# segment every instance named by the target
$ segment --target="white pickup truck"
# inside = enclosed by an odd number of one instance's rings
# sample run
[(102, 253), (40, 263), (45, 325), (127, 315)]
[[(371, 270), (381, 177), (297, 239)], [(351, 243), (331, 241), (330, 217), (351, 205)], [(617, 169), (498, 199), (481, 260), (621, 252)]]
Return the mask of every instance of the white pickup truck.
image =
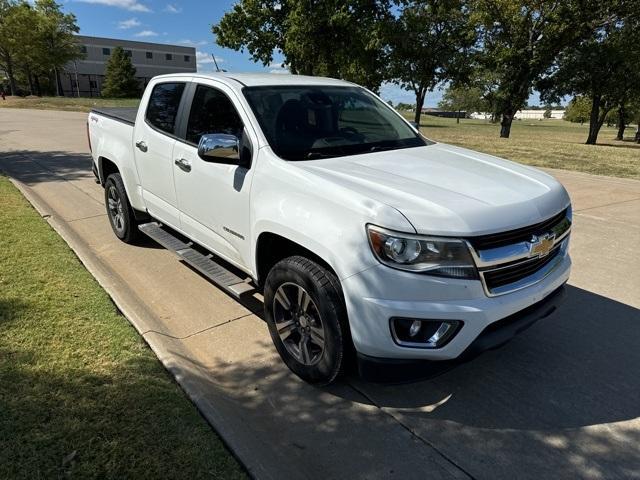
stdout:
[(274, 345), (288, 367), (307, 382), (330, 384), (350, 363), (358, 366), (361, 374), (372, 378), (382, 371), (398, 375), (442, 361), (471, 358), (479, 352), (500, 345), (556, 308), (571, 269), (568, 247), (572, 216), (569, 196), (561, 184), (539, 170), (455, 146), (433, 142), (370, 91), (348, 82), (300, 75), (230, 74), (175, 74), (156, 77), (148, 84), (137, 111), (94, 110), (88, 116), (88, 133), (96, 178), (105, 188), (106, 209), (115, 235), (131, 244), (144, 232), (235, 297), (263, 292), (265, 317)]

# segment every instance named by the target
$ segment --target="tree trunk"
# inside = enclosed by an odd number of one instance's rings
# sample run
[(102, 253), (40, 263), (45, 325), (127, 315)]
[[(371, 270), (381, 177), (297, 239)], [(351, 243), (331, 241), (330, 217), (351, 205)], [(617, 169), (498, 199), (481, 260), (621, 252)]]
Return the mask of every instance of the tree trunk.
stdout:
[(638, 126), (635, 135), (635, 141), (640, 144), (640, 123), (639, 121)]
[(616, 139), (619, 140), (623, 140), (624, 138), (624, 132), (626, 127), (625, 122), (625, 114), (624, 107), (622, 104), (618, 109), (618, 130)]
[(510, 130), (515, 113), (513, 110), (505, 110), (502, 114), (501, 128), (500, 135), (501, 138), (509, 138), (510, 134)]
[(29, 87), (29, 93), (32, 97), (34, 94), (34, 87), (33, 78), (31, 74), (30, 68), (27, 67), (25, 70), (26, 75)]
[(598, 134), (601, 127), (602, 123), (600, 123), (600, 113), (601, 95), (593, 95), (592, 106), (590, 114), (589, 131), (588, 137), (586, 143), (590, 145), (595, 145), (597, 140)]
[(460, 122), (460, 110), (458, 110), (456, 117), (456, 123), (459, 124)]
[(64, 96), (64, 92), (62, 87), (60, 75), (58, 69), (54, 67), (54, 74), (56, 86), (56, 95), (59, 96)]
[(17, 88), (15, 79), (14, 75), (13, 66), (11, 58), (8, 57), (6, 61), (6, 73), (9, 80), (10, 93), (13, 96), (17, 95)]
[(421, 113), (425, 98), (425, 92), (421, 89), (415, 91), (416, 97), (416, 109), (415, 113), (414, 120), (418, 125), (419, 127), (421, 118)]
[(34, 75), (35, 86), (36, 88), (37, 96), (40, 97), (42, 96), (41, 87), (39, 79), (39, 77), (36, 73), (36, 75)]

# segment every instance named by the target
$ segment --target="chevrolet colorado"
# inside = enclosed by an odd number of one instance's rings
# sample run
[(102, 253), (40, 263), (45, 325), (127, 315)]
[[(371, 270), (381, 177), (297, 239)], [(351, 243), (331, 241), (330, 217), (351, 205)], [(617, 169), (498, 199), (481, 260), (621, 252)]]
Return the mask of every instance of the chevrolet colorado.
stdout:
[(430, 141), (373, 93), (349, 82), (303, 75), (229, 74), (168, 74), (151, 79), (137, 110), (94, 109), (88, 116), (87, 128), (96, 180), (104, 186), (106, 209), (115, 236), (132, 244), (141, 233), (150, 236), (236, 298), (258, 291), (263, 292), (265, 318), (275, 347), (288, 367), (307, 382), (330, 384), (354, 354), (362, 374), (388, 365), (463, 358), (497, 346), (555, 309), (570, 271), (568, 247), (572, 216), (569, 194), (553, 177), (539, 170), (455, 146)]

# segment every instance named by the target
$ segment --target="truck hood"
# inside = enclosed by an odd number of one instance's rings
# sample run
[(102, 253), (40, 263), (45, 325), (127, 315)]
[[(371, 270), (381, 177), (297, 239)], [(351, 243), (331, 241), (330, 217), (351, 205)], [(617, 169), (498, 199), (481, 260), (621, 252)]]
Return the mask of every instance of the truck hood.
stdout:
[(417, 233), (440, 235), (477, 235), (513, 229), (536, 223), (557, 213), (569, 205), (570, 201), (565, 188), (551, 176), (539, 170), (484, 154), (445, 144), (435, 144), (429, 146), (302, 162), (296, 165), (312, 174), (397, 209), (411, 222)]

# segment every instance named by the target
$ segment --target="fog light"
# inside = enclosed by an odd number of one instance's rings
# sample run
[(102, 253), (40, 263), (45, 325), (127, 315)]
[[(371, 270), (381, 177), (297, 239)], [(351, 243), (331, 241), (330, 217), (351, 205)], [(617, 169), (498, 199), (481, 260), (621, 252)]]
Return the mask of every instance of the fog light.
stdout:
[(400, 318), (390, 318), (390, 325), (391, 333), (394, 340), (398, 345), (416, 348), (439, 348), (443, 346), (454, 337), (462, 325), (462, 322), (457, 320), (442, 320), (422, 319)]
[(411, 325), (409, 331), (409, 335), (410, 337), (414, 337), (418, 334), (422, 324), (423, 323), (418, 320), (414, 320)]

